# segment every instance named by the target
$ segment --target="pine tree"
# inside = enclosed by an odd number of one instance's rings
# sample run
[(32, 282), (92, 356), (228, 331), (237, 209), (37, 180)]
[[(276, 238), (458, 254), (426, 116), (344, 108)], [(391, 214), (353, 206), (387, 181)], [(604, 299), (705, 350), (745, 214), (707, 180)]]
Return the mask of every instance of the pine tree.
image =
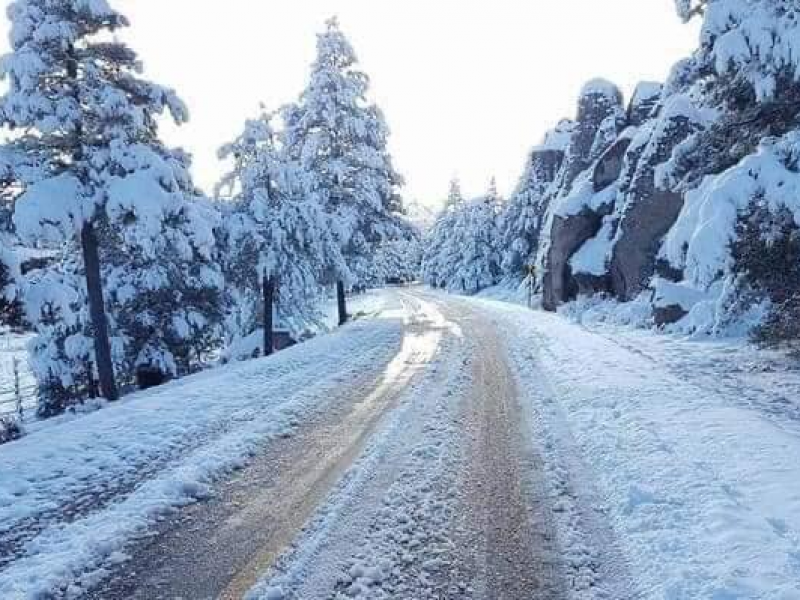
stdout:
[(22, 307), (20, 301), (20, 285), (21, 279), (19, 259), (13, 247), (12, 219), (14, 176), (13, 161), (4, 153), (0, 152), (0, 326), (19, 326), (22, 321)]
[[(84, 371), (90, 381), (96, 368), (103, 397), (117, 399), (119, 385), (131, 382), (135, 368), (154, 367), (171, 376), (191, 371), (203, 352), (194, 343), (194, 335), (208, 343), (217, 336), (216, 316), (222, 284), (219, 272), (214, 266), (214, 214), (197, 195), (188, 173), (189, 159), (183, 152), (167, 149), (159, 139), (157, 117), (168, 112), (178, 124), (187, 120), (187, 111), (174, 92), (142, 79), (136, 53), (112, 35), (128, 25), (128, 21), (105, 2), (18, 0), (10, 6), (12, 53), (6, 57), (5, 72), (10, 88), (0, 103), (3, 124), (19, 132), (9, 143), (9, 150), (20, 153), (38, 167), (37, 176), (19, 180), (26, 188), (16, 203), (14, 221), (20, 234), (29, 241), (63, 243), (81, 257), (66, 253), (50, 283), (65, 292), (39, 304), (41, 321), (37, 375), (49, 382), (39, 388), (58, 387), (65, 398), (80, 399), (86, 390), (76, 393), (66, 372)], [(60, 356), (73, 364), (64, 368), (47, 364), (47, 357)], [(92, 344), (79, 343), (77, 336), (91, 336)], [(60, 410), (65, 405), (60, 399), (51, 410)]]
[(226, 267), (232, 284), (237, 288), (238, 313), (250, 316), (239, 321), (234, 336), (248, 336), (256, 326), (254, 318), (256, 304), (262, 304), (263, 352), (266, 356), (273, 352), (273, 310), (282, 322), (298, 328), (315, 318), (321, 290), (319, 281), (328, 262), (340, 263), (339, 249), (328, 228), (326, 216), (308, 188), (309, 179), (279, 145), (279, 137), (272, 127), (272, 115), (262, 114), (259, 118), (247, 121), (244, 132), (235, 140), (221, 149), (220, 157), (234, 159), (233, 169), (222, 180), (219, 190), (227, 193), (233, 205), (227, 220), (228, 255)]
[(697, 16), (702, 17), (701, 44), (688, 61), (681, 63), (674, 74), (702, 108), (707, 108), (714, 118), (710, 125), (678, 147), (669, 169), (669, 186), (690, 189), (697, 186), (706, 175), (719, 173), (731, 167), (756, 150), (764, 138), (781, 136), (795, 128), (800, 100), (800, 55), (796, 50), (796, 41), (800, 35), (800, 7), (782, 0), (766, 0), (759, 2), (746, 2), (727, 0), (708, 0), (702, 1), (676, 0), (679, 15), (686, 20)]
[(526, 271), (535, 263), (544, 213), (546, 209), (545, 195), (549, 182), (547, 169), (541, 156), (542, 152), (535, 148), (530, 154), (522, 176), (503, 213), (500, 222), (500, 242), (502, 250), (502, 268), (505, 277), (518, 280), (526, 276)]
[(413, 282), (420, 277), (423, 251), (421, 234), (417, 227), (406, 221), (406, 231), (401, 239), (391, 240), (380, 245), (376, 250), (375, 263), (377, 267), (374, 278), (370, 283), (379, 286), (386, 284), (401, 284)]
[(495, 284), (499, 281), (501, 273), (501, 258), (499, 240), (499, 219), (502, 209), (501, 200), (497, 192), (495, 180), (493, 179), (485, 196), (472, 200), (465, 208), (465, 217), (462, 237), (455, 235), (454, 240), (458, 245), (454, 248), (460, 248), (456, 274), (449, 286), (451, 290), (472, 294)]
[(446, 255), (446, 251), (454, 246), (450, 242), (455, 233), (457, 221), (461, 215), (464, 202), (459, 180), (455, 177), (451, 182), (448, 196), (444, 208), (438, 216), (436, 221), (428, 234), (422, 256), (422, 277), (424, 282), (433, 287), (442, 288), (447, 287), (447, 282), (453, 266), (452, 262), (448, 262), (451, 257)]
[(451, 186), (451, 193), (445, 209), (434, 227), (426, 247), (423, 263), (423, 276), (426, 282), (436, 287), (443, 287), (453, 292), (473, 294), (498, 282), (501, 274), (500, 232), (499, 224), (503, 206), (493, 178), (486, 195), (467, 202), (463, 201), (457, 184)]
[(19, 263), (18, 258), (10, 247), (4, 245), (4, 240), (2, 232), (0, 232), (0, 326), (19, 326), (22, 321), (22, 308), (20, 302), (20, 291), (19, 284), (20, 280)]
[(344, 260), (340, 262), (335, 255), (327, 261), (327, 280), (336, 283), (341, 323), (347, 320), (344, 294), (346, 287), (369, 280), (375, 267), (373, 260), (374, 249), (383, 242), (403, 236), (398, 216), (402, 213), (402, 201), (397, 191), (404, 181), (395, 170), (387, 146), (389, 132), (382, 112), (367, 100), (369, 81), (368, 76), (358, 70), (355, 52), (340, 29), (336, 19), (331, 19), (318, 39), (316, 60), (312, 66), (310, 81), (297, 104), (285, 110), (284, 119), (286, 124), (285, 143), (290, 154), (311, 177), (312, 189), (329, 217)]

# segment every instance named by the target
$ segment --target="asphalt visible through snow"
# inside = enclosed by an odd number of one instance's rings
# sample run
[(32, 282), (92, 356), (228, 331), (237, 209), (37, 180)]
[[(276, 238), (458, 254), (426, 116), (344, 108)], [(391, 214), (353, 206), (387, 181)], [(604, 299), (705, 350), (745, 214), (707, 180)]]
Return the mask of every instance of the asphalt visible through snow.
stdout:
[(87, 597), (98, 600), (137, 599), (295, 599), (360, 598), (517, 600), (564, 598), (566, 588), (541, 471), (541, 460), (528, 440), (514, 374), (496, 326), (485, 315), (463, 303), (414, 289), (398, 292), (408, 313), (402, 348), (384, 372), (342, 382), (334, 410), (311, 417), (288, 436), (270, 443), (239, 472), (217, 486), (212, 498), (176, 512), (125, 551), (131, 558), (111, 571)]

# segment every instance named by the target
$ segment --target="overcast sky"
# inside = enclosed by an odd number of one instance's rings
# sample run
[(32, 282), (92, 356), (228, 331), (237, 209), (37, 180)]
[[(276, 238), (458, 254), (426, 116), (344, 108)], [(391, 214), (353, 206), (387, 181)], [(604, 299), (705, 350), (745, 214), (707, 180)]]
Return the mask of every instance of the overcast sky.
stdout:
[[(502, 192), (512, 189), (527, 152), (556, 121), (574, 112), (576, 94), (586, 79), (602, 76), (617, 82), (627, 94), (639, 79), (663, 80), (673, 62), (689, 53), (696, 42), (697, 30), (678, 21), (671, 0), (512, 0), (110, 0), (130, 17), (132, 28), (124, 35), (141, 54), (148, 77), (177, 89), (190, 108), (192, 120), (179, 131), (167, 133), (171, 142), (184, 146), (195, 155), (195, 180), (209, 192), (221, 173), (215, 149), (236, 135), (246, 117), (256, 114), (260, 101), (273, 108), (295, 99), (304, 86), (315, 50), (316, 34), (329, 16), (336, 14), (355, 47), (363, 68), (372, 77), (372, 98), (383, 108), (392, 130), (391, 146), (397, 165), (408, 181), (406, 194), (433, 204), (446, 194), (449, 180), (458, 174), (468, 194), (480, 193), (495, 174)], [(2, 52), (8, 48), (4, 34)]]

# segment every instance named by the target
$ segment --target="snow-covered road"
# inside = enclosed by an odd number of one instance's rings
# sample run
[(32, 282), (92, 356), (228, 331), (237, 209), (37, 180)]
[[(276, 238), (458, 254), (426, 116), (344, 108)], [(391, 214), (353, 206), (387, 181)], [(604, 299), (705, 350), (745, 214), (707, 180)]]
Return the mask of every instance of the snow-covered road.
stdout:
[(672, 347), (604, 330), (602, 336), (557, 317), (491, 301), (456, 298), (420, 289), (386, 291), (380, 314), (266, 360), (216, 370), (132, 398), (97, 413), (37, 431), (21, 441), (0, 448), (0, 597), (169, 598), (330, 599), (435, 599), (784, 600), (800, 598), (800, 439), (790, 397), (785, 411), (745, 384), (712, 386), (713, 369), (681, 369), (692, 362)]

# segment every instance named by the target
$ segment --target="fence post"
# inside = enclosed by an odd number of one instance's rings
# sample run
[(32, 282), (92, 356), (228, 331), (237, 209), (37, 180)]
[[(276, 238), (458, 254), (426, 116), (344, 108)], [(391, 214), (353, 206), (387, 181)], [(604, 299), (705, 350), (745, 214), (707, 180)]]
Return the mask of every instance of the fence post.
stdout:
[(19, 366), (20, 362), (18, 357), (15, 354), (12, 359), (12, 363), (14, 383), (14, 388), (15, 410), (20, 421), (22, 421), (24, 416), (23, 411), (24, 411), (23, 406), (21, 388)]

